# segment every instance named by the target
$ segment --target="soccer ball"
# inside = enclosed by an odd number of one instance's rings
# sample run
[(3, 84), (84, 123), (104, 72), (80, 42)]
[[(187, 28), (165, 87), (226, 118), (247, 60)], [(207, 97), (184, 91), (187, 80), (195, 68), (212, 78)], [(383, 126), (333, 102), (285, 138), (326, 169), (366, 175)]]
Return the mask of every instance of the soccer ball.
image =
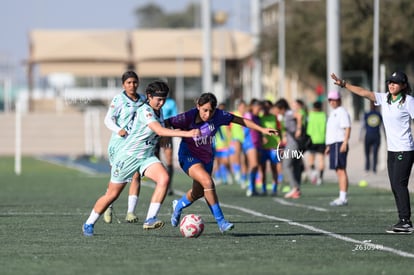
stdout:
[(203, 219), (199, 216), (195, 214), (189, 214), (185, 216), (181, 219), (180, 226), (180, 231), (183, 237), (190, 238), (195, 238), (199, 237), (202, 233), (204, 229), (204, 223)]

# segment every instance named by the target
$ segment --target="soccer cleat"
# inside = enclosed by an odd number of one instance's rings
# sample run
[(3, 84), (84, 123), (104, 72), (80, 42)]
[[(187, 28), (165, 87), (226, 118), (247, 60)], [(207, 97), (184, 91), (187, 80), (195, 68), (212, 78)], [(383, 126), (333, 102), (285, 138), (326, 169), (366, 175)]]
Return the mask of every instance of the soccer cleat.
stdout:
[(112, 206), (109, 206), (104, 213), (103, 218), (104, 222), (108, 224), (112, 223), (112, 214), (113, 216), (112, 210)]
[(234, 227), (235, 226), (231, 223), (225, 220), (222, 220), (222, 221), (218, 223), (219, 230), (223, 233), (227, 231), (229, 231), (233, 229)]
[(343, 200), (339, 198), (336, 199), (331, 202), (330, 201), (330, 206), (346, 206), (348, 203), (346, 199), (344, 200)]
[(128, 212), (125, 218), (125, 221), (129, 223), (137, 223), (138, 221), (138, 217), (133, 213)]
[(246, 192), (246, 196), (249, 197), (256, 196), (260, 195), (255, 191), (250, 190), (252, 189), (248, 189)]
[(312, 170), (310, 174), (311, 182), (311, 183), (315, 185), (317, 184), (318, 176), (318, 171), (314, 170)]
[(181, 214), (181, 210), (177, 210), (176, 212), (176, 207), (178, 203), (178, 200), (173, 200), (172, 204), (173, 212), (171, 218), (171, 223), (173, 227), (177, 227), (179, 223)]
[(83, 234), (84, 236), (88, 236), (89, 237), (94, 235), (94, 225), (92, 224), (85, 224), (87, 223), (83, 224), (82, 228)]
[(155, 217), (154, 217), (147, 219), (143, 225), (143, 229), (148, 230), (155, 229), (159, 229), (163, 227), (165, 223), (163, 221), (159, 220)]
[(406, 219), (401, 219), (398, 223), (392, 226), (388, 229), (386, 231), (387, 233), (396, 234), (411, 234), (414, 230), (411, 221)]
[(301, 195), (301, 194), (300, 190), (296, 189), (292, 189), (291, 191), (286, 194), (285, 194), (284, 198), (299, 199)]
[(323, 182), (321, 178), (319, 177), (318, 176), (316, 183), (317, 187), (318, 186), (322, 185)]

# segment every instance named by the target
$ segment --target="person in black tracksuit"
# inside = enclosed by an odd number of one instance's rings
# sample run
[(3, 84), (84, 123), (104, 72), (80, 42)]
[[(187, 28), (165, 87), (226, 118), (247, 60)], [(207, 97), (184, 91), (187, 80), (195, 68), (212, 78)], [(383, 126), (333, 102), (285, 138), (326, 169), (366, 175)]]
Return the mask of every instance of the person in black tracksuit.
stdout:
[(384, 127), (387, 140), (387, 145), (388, 155), (387, 162), (389, 179), (398, 211), (399, 221), (385, 231), (388, 233), (410, 234), (414, 231), (412, 223), (410, 219), (411, 215), (410, 198), (408, 187), (409, 180), (414, 160), (414, 142), (411, 127), (412, 120), (414, 119), (414, 97), (410, 96), (411, 90), (406, 74), (397, 70), (387, 80), (387, 85), (388, 91), (385, 93), (372, 92), (361, 87), (350, 84), (345, 81), (338, 78), (335, 74), (330, 74), (335, 84), (352, 92), (357, 95), (367, 98), (381, 108)]

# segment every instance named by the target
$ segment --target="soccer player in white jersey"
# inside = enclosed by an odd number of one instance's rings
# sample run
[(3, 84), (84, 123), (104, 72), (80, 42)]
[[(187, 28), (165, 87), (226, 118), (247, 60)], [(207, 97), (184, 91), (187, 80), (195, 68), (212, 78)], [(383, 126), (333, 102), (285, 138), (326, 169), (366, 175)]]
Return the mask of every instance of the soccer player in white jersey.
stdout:
[(399, 221), (386, 230), (387, 233), (398, 234), (409, 234), (413, 232), (413, 228), (411, 220), (410, 196), (408, 186), (410, 175), (414, 160), (414, 143), (411, 128), (412, 119), (414, 118), (414, 98), (409, 95), (411, 89), (406, 74), (400, 71), (396, 71), (387, 80), (388, 91), (385, 93), (372, 92), (363, 88), (348, 83), (344, 80), (339, 79), (335, 74), (330, 74), (335, 84), (352, 92), (357, 95), (364, 97), (375, 103), (375, 105), (380, 106), (382, 114), (387, 143), (387, 159), (388, 175), (398, 212)]
[(196, 129), (188, 131), (168, 129), (164, 127), (164, 121), (161, 108), (165, 101), (169, 91), (169, 86), (165, 83), (160, 81), (156, 81), (149, 84), (146, 89), (147, 100), (145, 104), (138, 108), (136, 117), (130, 131), (122, 147), (115, 157), (111, 171), (111, 177), (108, 187), (107, 192), (97, 200), (87, 220), (82, 227), (83, 234), (86, 236), (93, 236), (95, 223), (104, 212), (119, 196), (129, 179), (137, 172), (141, 175), (153, 180), (156, 184), (151, 201), (143, 227), (145, 229), (154, 229), (161, 228), (165, 223), (158, 219), (157, 215), (164, 200), (168, 189), (169, 176), (167, 171), (159, 159), (155, 156), (154, 152), (155, 146), (158, 142), (159, 136), (172, 136), (194, 138), (200, 136), (200, 131)]
[[(157, 145), (156, 150), (156, 156), (160, 158), (160, 152), (162, 148), (164, 158), (167, 169), (170, 179), (169, 186), (168, 195), (173, 195), (174, 193), (172, 187), (172, 181), (174, 173), (173, 160), (173, 141), (172, 137), (163, 137), (161, 142)], [(177, 115), (178, 112), (176, 103), (174, 99), (170, 97), (168, 97), (165, 102), (162, 108), (164, 119), (168, 119), (170, 117)]]
[[(145, 97), (136, 93), (139, 86), (139, 77), (134, 71), (126, 71), (122, 76), (122, 83), (123, 91), (113, 98), (104, 120), (105, 125), (112, 131), (112, 134), (108, 146), (108, 156), (111, 167), (112, 166), (117, 152), (122, 145), (131, 129), (136, 110), (145, 102)], [(125, 220), (130, 223), (134, 223), (138, 221), (138, 218), (135, 214), (135, 210), (138, 200), (140, 185), (140, 181), (139, 174), (137, 173), (132, 177), (129, 190), (127, 214), (126, 215)], [(113, 207), (111, 204), (104, 214), (104, 221), (107, 223), (112, 223), (112, 217)]]

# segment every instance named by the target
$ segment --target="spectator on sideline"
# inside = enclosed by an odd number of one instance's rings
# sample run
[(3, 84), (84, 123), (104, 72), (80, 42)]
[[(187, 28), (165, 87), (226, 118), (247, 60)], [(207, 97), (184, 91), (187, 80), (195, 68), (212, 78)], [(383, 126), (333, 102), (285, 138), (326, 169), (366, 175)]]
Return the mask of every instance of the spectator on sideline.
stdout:
[(198, 129), (186, 131), (180, 130), (175, 130), (164, 128), (164, 122), (161, 108), (165, 101), (169, 91), (169, 86), (165, 83), (160, 81), (156, 81), (149, 84), (146, 89), (147, 102), (137, 109), (136, 117), (130, 131), (129, 135), (125, 141), (123, 147), (116, 154), (111, 171), (111, 177), (108, 187), (107, 192), (97, 200), (88, 218), (82, 227), (84, 236), (94, 236), (94, 226), (101, 215), (119, 196), (126, 184), (129, 178), (137, 172), (141, 175), (153, 180), (156, 184), (151, 200), (146, 219), (143, 225), (143, 229), (147, 230), (161, 228), (165, 223), (157, 218), (158, 213), (167, 193), (169, 178), (168, 173), (162, 163), (154, 154), (155, 146), (158, 142), (159, 136), (176, 136), (192, 138), (196, 138), (201, 133)]
[[(261, 154), (260, 164), (262, 179), (262, 193), (265, 194), (267, 193), (267, 164), (269, 163), (270, 167), (272, 182), (272, 191), (271, 195), (276, 197), (278, 186), (278, 177), (277, 164), (279, 163), (279, 159), (277, 155), (278, 144), (280, 140), (279, 140), (278, 136), (271, 135), (263, 135), (263, 142)], [(273, 106), (272, 102), (269, 100), (265, 100), (263, 103), (263, 112), (260, 119), (261, 126), (267, 128), (278, 129), (277, 122), (277, 117), (269, 112)]]
[[(233, 184), (233, 176), (231, 172), (230, 161), (229, 159), (230, 151), (231, 133), (229, 125), (223, 125), (219, 127), (215, 136), (214, 149), (215, 161), (213, 167), (213, 173), (216, 184)], [(225, 110), (225, 103), (221, 103), (218, 105), (218, 109)]]
[[(247, 179), (245, 159), (242, 149), (242, 145), (244, 141), (244, 136), (243, 127), (236, 123), (231, 123), (230, 126), (231, 133), (230, 154), (230, 161), (233, 175), (236, 182), (243, 188), (245, 187), (245, 183)], [(245, 100), (237, 100), (235, 106), (236, 104), (236, 109), (233, 113), (234, 115), (242, 117), (246, 111), (247, 107)]]
[[(247, 197), (256, 196), (258, 195), (255, 184), (258, 176), (259, 168), (259, 162), (261, 157), (262, 141), (262, 135), (259, 131), (252, 129), (248, 127), (243, 127), (244, 135), (244, 141), (242, 147), (243, 152), (246, 157), (248, 178), (248, 184), (246, 194)], [(249, 106), (249, 110), (243, 115), (243, 117), (253, 121), (256, 125), (262, 125), (259, 116), (262, 109), (262, 103), (257, 99), (253, 98), (250, 102)]]
[(295, 112), (291, 109), (289, 104), (286, 99), (282, 98), (277, 101), (275, 105), (284, 118), (284, 129), (285, 129), (282, 141), (285, 145), (283, 152), (283, 158), (282, 163), (284, 176), (289, 181), (290, 187), (290, 191), (283, 197), (288, 198), (297, 199), (301, 197), (301, 192), (300, 188), (301, 184), (301, 177), (303, 170), (303, 164), (302, 155), (299, 149), (296, 139), (302, 134), (302, 117), (299, 112)]
[(386, 93), (372, 92), (361, 87), (353, 85), (342, 80), (332, 73), (331, 76), (335, 84), (350, 91), (355, 94), (368, 99), (381, 107), (383, 122), (386, 136), (388, 151), (387, 161), (388, 171), (388, 175), (398, 211), (399, 221), (385, 231), (388, 233), (402, 233), (409, 234), (413, 232), (413, 228), (411, 220), (410, 196), (408, 186), (410, 176), (414, 160), (414, 143), (411, 128), (411, 124), (414, 117), (414, 98), (410, 95), (411, 89), (406, 74), (397, 70), (387, 80), (387, 85), (388, 89)]
[[(326, 124), (327, 120), (326, 113), (322, 109), (322, 102), (318, 101), (313, 103), (313, 109), (309, 112), (306, 132), (310, 136), (312, 141), (312, 145), (308, 151), (307, 165), (310, 171), (309, 177), (312, 184), (320, 185), (323, 181), (323, 175), (325, 167), (325, 155), (324, 157), (325, 149)], [(319, 163), (317, 169), (315, 163)]]
[(173, 227), (178, 226), (181, 214), (183, 209), (190, 206), (195, 201), (204, 197), (207, 204), (217, 223), (219, 230), (223, 232), (233, 229), (234, 225), (225, 219), (219, 204), (214, 182), (211, 175), (214, 161), (213, 147), (214, 137), (218, 129), (222, 125), (228, 125), (232, 122), (247, 127), (252, 128), (264, 134), (277, 134), (277, 130), (264, 128), (248, 119), (237, 116), (223, 110), (217, 109), (217, 100), (214, 94), (210, 93), (204, 93), (198, 98), (196, 107), (184, 113), (178, 115), (167, 120), (167, 125), (180, 129), (199, 129), (202, 135), (197, 138), (182, 138), (179, 150), (179, 161), (183, 171), (193, 179), (192, 188), (188, 190), (186, 194), (179, 199), (173, 201), (173, 213), (171, 217), (171, 223)]
[[(278, 156), (277, 156), (279, 161), (277, 164), (278, 181), (277, 181), (279, 186), (280, 185), (284, 182), (283, 169), (282, 165), (283, 159), (279, 157), (282, 154), (285, 147), (285, 141), (281, 138), (285, 135), (284, 118), (279, 108), (274, 104), (273, 103), (271, 110), (270, 109), (271, 114), (275, 116), (277, 125), (276, 129), (278, 130), (279, 134), (277, 137), (277, 143), (278, 145), (277, 150)], [(285, 186), (289, 188), (291, 187), (287, 186)]]
[(328, 102), (332, 109), (327, 120), (326, 133), (326, 154), (329, 154), (330, 165), (330, 169), (335, 170), (338, 179), (339, 189), (339, 197), (330, 203), (331, 206), (344, 206), (348, 204), (348, 200), (347, 196), (349, 183), (348, 176), (346, 168), (347, 164), (347, 157), (349, 149), (348, 143), (350, 138), (351, 130), (351, 122), (349, 114), (341, 104), (341, 97), (339, 91), (330, 91), (328, 94)]
[[(381, 141), (381, 134), (382, 116), (380, 112), (376, 108), (373, 102), (370, 102), (370, 110), (364, 114), (363, 125), (362, 131), (364, 134), (364, 141), (365, 163), (365, 170), (367, 174), (371, 169), (374, 174), (377, 172), (378, 157), (378, 153)], [(370, 161), (372, 156), (372, 162)]]

